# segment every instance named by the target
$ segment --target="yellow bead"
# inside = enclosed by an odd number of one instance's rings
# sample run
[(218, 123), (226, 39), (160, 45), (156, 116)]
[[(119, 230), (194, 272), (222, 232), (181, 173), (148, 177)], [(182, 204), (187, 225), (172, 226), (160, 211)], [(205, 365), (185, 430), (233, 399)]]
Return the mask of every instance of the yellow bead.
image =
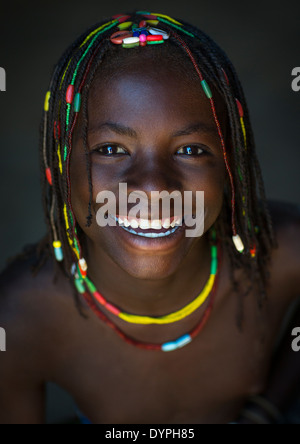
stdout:
[(118, 27), (119, 30), (124, 30), (129, 28), (133, 23), (134, 22), (126, 22), (119, 24)]
[(62, 245), (60, 241), (54, 241), (53, 243), (53, 247), (56, 248), (61, 248)]
[(49, 102), (51, 94), (51, 92), (49, 91), (46, 93), (44, 105), (44, 109), (47, 113), (49, 110)]

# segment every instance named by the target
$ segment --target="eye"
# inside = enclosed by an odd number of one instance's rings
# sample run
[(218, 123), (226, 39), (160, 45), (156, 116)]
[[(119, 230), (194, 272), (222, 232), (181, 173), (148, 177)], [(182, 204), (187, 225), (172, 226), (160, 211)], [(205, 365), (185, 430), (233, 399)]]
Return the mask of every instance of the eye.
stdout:
[(98, 147), (93, 151), (95, 151), (101, 155), (108, 157), (115, 155), (123, 154), (127, 154), (126, 150), (118, 145), (116, 144), (107, 144)]
[(183, 154), (189, 156), (195, 156), (200, 155), (206, 152), (203, 148), (197, 145), (188, 145), (183, 147), (182, 147), (175, 153), (178, 154)]

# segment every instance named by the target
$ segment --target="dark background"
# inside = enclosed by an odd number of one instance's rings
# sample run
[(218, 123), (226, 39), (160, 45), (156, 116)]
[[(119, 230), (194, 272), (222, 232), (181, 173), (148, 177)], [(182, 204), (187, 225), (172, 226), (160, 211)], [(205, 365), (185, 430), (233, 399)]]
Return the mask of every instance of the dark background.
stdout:
[[(58, 1), (44, 1), (8, 1), (0, 5), (0, 66), (5, 68), (7, 76), (7, 92), (0, 92), (0, 142), (1, 150), (0, 173), (0, 200), (1, 204), (0, 233), (0, 270), (4, 266), (6, 258), (19, 252), (23, 245), (38, 240), (45, 230), (40, 195), (38, 153), (39, 124), (45, 95), (53, 66), (67, 46), (80, 34), (93, 24), (109, 16), (137, 9), (161, 13), (189, 21), (206, 32), (225, 50), (235, 66), (244, 88), (249, 107), (268, 198), (300, 203), (300, 149), (299, 145), (300, 93), (291, 91), (292, 68), (300, 65), (300, 1), (224, 1), (200, 0), (184, 1), (172, 0), (118, 1), (110, 2), (88, 0)], [(68, 399), (60, 396), (53, 387), (50, 392), (52, 401), (49, 406), (49, 420), (53, 421), (71, 411)]]

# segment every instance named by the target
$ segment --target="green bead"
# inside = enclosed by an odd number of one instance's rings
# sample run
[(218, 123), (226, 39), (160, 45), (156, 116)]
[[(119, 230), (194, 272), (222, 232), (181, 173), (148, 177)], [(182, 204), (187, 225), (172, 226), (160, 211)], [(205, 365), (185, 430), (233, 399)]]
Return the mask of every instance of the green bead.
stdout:
[(147, 41), (147, 45), (153, 45), (160, 44), (164, 43), (164, 40), (160, 40), (158, 41)]
[(132, 26), (132, 30), (139, 28), (138, 27), (138, 25), (137, 24), (133, 24)]
[(218, 262), (215, 258), (212, 262), (211, 269), (211, 273), (212, 275), (216, 275), (218, 266)]
[(125, 48), (129, 49), (140, 46), (138, 42), (137, 43), (125, 44), (123, 42), (122, 47)]
[(93, 293), (97, 292), (97, 289), (93, 283), (87, 278), (86, 277), (85, 281), (88, 288), (91, 293)]
[(74, 112), (78, 113), (80, 111), (81, 103), (81, 95), (82, 94), (78, 93), (75, 95), (74, 102)]
[(85, 289), (83, 282), (83, 280), (81, 279), (75, 279), (75, 285), (79, 293), (84, 294), (86, 290)]
[(217, 257), (217, 246), (212, 246), (211, 249), (211, 254), (212, 258), (216, 259)]
[(210, 88), (205, 80), (203, 80), (202, 79), (201, 84), (206, 95), (210, 100), (212, 97), (212, 93), (210, 89)]

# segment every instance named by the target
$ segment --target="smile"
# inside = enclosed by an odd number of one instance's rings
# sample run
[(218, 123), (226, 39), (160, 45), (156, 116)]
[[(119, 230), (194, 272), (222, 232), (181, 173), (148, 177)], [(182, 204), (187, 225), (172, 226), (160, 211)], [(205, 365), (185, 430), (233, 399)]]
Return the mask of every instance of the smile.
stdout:
[(165, 237), (169, 236), (175, 232), (183, 223), (183, 219), (179, 217), (173, 217), (169, 219), (155, 220), (151, 221), (144, 219), (139, 219), (123, 217), (117, 217), (110, 215), (117, 223), (122, 229), (134, 235), (149, 238), (154, 238)]

